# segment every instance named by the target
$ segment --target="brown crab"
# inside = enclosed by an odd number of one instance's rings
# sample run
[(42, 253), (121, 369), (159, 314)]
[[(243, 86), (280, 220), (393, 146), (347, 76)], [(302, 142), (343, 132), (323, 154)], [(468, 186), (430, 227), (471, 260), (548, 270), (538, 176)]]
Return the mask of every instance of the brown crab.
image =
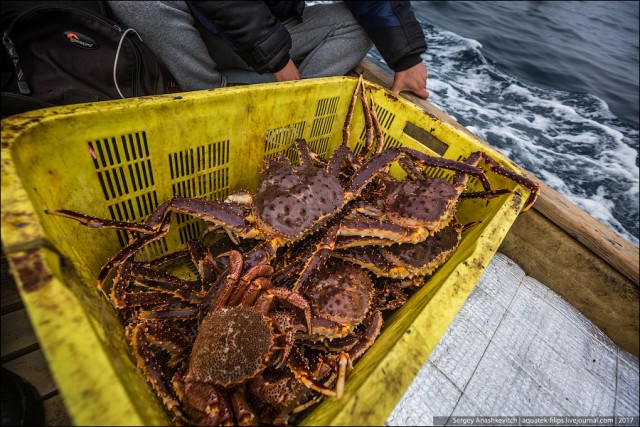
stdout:
[(313, 340), (330, 340), (343, 337), (349, 334), (364, 321), (369, 311), (374, 290), (373, 283), (367, 271), (350, 264), (336, 260), (332, 260), (318, 270), (316, 274), (303, 285), (300, 292), (306, 297), (310, 304), (312, 312), (311, 325), (311, 336), (306, 339)]
[[(335, 259), (331, 259), (318, 269), (316, 273), (300, 287), (300, 291), (309, 301), (311, 308), (311, 327), (310, 334), (298, 335), (299, 340), (305, 345), (321, 349), (326, 353), (322, 357), (323, 362), (331, 368), (331, 372), (335, 374), (335, 390), (317, 388), (305, 381), (305, 363), (299, 360), (290, 367), (300, 381), (324, 395), (341, 397), (346, 377), (346, 368), (368, 348), (372, 345), (379, 334), (382, 322), (380, 311), (372, 304), (375, 294), (374, 285), (368, 272), (350, 263)], [(304, 326), (298, 316), (295, 326), (298, 331), (304, 330)]]
[(386, 246), (376, 245), (370, 245), (366, 247), (349, 247), (337, 249), (332, 253), (334, 257), (348, 261), (374, 272), (377, 276), (398, 279), (412, 278), (417, 276), (422, 277), (430, 275), (452, 255), (458, 247), (464, 227), (457, 222), (454, 218), (448, 225), (420, 243), (405, 243)]
[[(148, 262), (136, 262), (128, 260), (120, 266), (110, 294), (110, 299), (126, 327), (126, 333), (138, 366), (164, 403), (177, 419), (183, 418), (180, 402), (171, 385), (171, 380), (178, 366), (183, 363), (189, 356), (196, 337), (197, 326), (204, 310), (215, 296), (226, 278), (206, 247), (199, 241), (188, 242), (188, 249), (170, 254)], [(200, 276), (197, 280), (190, 280), (170, 274), (172, 262), (179, 262), (183, 265), (184, 258), (189, 258)]]
[(319, 346), (315, 343), (302, 340), (291, 350), (291, 355), (287, 363), (287, 369), (276, 369), (270, 368), (263, 374), (248, 382), (248, 390), (263, 404), (261, 410), (261, 421), (268, 424), (288, 424), (289, 420), (327, 397), (334, 396), (338, 399), (342, 397), (347, 374), (353, 363), (373, 344), (381, 329), (382, 317), (378, 310), (368, 315), (360, 325), (347, 336), (330, 341), (326, 340), (325, 345)]
[[(452, 181), (427, 175), (423, 170), (427, 164), (409, 156), (398, 158), (398, 162), (408, 175), (406, 180), (398, 180), (382, 172), (376, 186), (369, 189), (367, 195), (342, 223), (338, 236), (350, 236), (340, 238), (339, 246), (387, 245), (397, 243), (415, 243), (420, 242), (444, 227), (453, 219), (458, 201), (467, 198), (483, 198), (487, 199), (514, 192), (508, 189), (491, 190), (486, 181), (480, 180), (485, 191), (475, 192), (465, 192), (470, 175), (462, 171), (455, 173)], [(383, 136), (372, 99), (369, 104), (365, 99), (365, 86), (360, 78), (362, 103), (365, 120), (367, 125), (366, 140), (359, 154), (349, 165), (356, 171), (361, 167), (364, 159), (371, 156), (382, 157), (389, 156), (397, 158), (403, 149), (390, 149), (383, 152)], [(471, 154), (463, 163), (476, 166), (483, 160), (488, 170), (506, 177), (530, 190), (529, 197), (521, 212), (528, 210), (537, 199), (540, 189), (539, 184), (502, 166), (486, 153), (478, 151)], [(377, 142), (373, 150), (373, 136), (374, 130)], [(345, 134), (344, 144), (348, 144), (348, 134)]]
[[(213, 344), (216, 349), (215, 339), (224, 340), (241, 353), (244, 348), (245, 365), (240, 364), (251, 378), (251, 369), (246, 367), (248, 362), (258, 366), (281, 362), (274, 354), (285, 360), (293, 343), (294, 333), (287, 314), (283, 312), (271, 312), (274, 299), (285, 301), (288, 305), (305, 311), (305, 318), (310, 320), (310, 310), (304, 298), (285, 289), (272, 289), (263, 282), (273, 271), (269, 266), (258, 266), (243, 274), (242, 254), (233, 250), (217, 256), (229, 258), (227, 270), (220, 274), (214, 273), (219, 267), (205, 246), (198, 242), (189, 242), (188, 251), (181, 251), (147, 263), (128, 261), (121, 265), (111, 295), (114, 305), (127, 325), (127, 332), (137, 364), (166, 406), (174, 414), (175, 420), (185, 420), (184, 408), (197, 414), (198, 390), (211, 389), (208, 398), (221, 400), (220, 413), (224, 415), (226, 407), (233, 407), (238, 421), (251, 419), (238, 388), (217, 380), (212, 384), (201, 381), (202, 370), (207, 368), (207, 352), (201, 347)], [(187, 281), (157, 269), (165, 264), (189, 255), (202, 280)], [(241, 334), (233, 334), (225, 325), (226, 321), (239, 323), (246, 320), (247, 331), (251, 326), (262, 340), (256, 339), (259, 349), (265, 350), (264, 342), (271, 342), (268, 352), (251, 360), (251, 345), (241, 340), (249, 335), (241, 328)], [(189, 361), (186, 377), (176, 369), (181, 363), (184, 367), (187, 357)], [(172, 376), (175, 384), (184, 384), (182, 388), (171, 387)], [(231, 307), (231, 301), (237, 299), (237, 307)], [(247, 379), (240, 378), (237, 386)], [(226, 393), (231, 406), (227, 405)]]
[[(179, 319), (183, 320), (196, 319), (201, 315), (200, 309), (205, 301), (212, 298), (220, 284), (223, 267), (219, 266), (207, 247), (199, 239), (187, 242), (187, 249), (175, 252), (150, 261), (138, 262), (127, 259), (119, 268), (112, 285), (109, 297), (119, 316), (127, 324), (133, 324), (145, 320)], [(190, 271), (187, 264), (191, 264), (198, 274), (194, 281), (192, 273), (184, 273)], [(175, 274), (176, 266), (185, 266), (180, 270), (179, 277)]]
[[(380, 199), (366, 201), (355, 208), (348, 218), (342, 221), (339, 236), (350, 236), (338, 242), (338, 246), (379, 245), (387, 245), (397, 243), (419, 243), (448, 225), (453, 219), (460, 199), (471, 198), (484, 198), (489, 199), (512, 191), (508, 189), (488, 190), (477, 192), (464, 192), (470, 176), (463, 172), (455, 173), (452, 180), (430, 177), (422, 173), (415, 163), (400, 160), (400, 164), (408, 173), (408, 180), (386, 180), (378, 190), (381, 194)], [(530, 189), (530, 195), (523, 209), (527, 210), (535, 201), (539, 193), (539, 184), (501, 166), (487, 154), (483, 152), (473, 152), (464, 163), (476, 166), (482, 159), (491, 171), (504, 176)], [(394, 149), (390, 149), (379, 155), (390, 155)]]
[(229, 306), (228, 303), (240, 281), (249, 279), (242, 275), (241, 254), (231, 251), (228, 255), (231, 259), (229, 267), (230, 271), (198, 328), (198, 334), (193, 345), (185, 375), (173, 378), (182, 404), (191, 421), (197, 424), (217, 425), (228, 421), (224, 408), (229, 406), (224, 395), (229, 392), (235, 398), (231, 400), (231, 407), (237, 406), (240, 413), (234, 409), (235, 418), (229, 420), (241, 423), (251, 423), (255, 416), (248, 405), (243, 404), (240, 388), (247, 381), (258, 376), (270, 365), (280, 366), (286, 362), (293, 344), (294, 334), (291, 316), (286, 310), (272, 311), (273, 302), (277, 299), (288, 305), (304, 311), (306, 320), (310, 319), (310, 309), (308, 303), (298, 294), (286, 289), (274, 288), (254, 290), (252, 286), (247, 286), (238, 306)]

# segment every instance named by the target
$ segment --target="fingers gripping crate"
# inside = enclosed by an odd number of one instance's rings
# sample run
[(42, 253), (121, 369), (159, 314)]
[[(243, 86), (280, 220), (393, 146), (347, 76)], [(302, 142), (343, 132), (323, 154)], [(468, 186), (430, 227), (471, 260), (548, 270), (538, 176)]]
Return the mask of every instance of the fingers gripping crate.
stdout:
[[(171, 418), (137, 369), (122, 328), (106, 298), (96, 289), (96, 276), (102, 265), (123, 247), (127, 237), (121, 230), (93, 230), (67, 218), (45, 215), (45, 209), (69, 209), (94, 216), (130, 221), (143, 221), (157, 205), (175, 195), (219, 200), (238, 190), (256, 190), (263, 160), (283, 153), (295, 160), (294, 139), (303, 137), (320, 154), (326, 157), (342, 142), (343, 124), (356, 83), (355, 77), (336, 77), (283, 83), (248, 86), (44, 109), (11, 117), (2, 121), (2, 242), (28, 312), (70, 414), (76, 424), (142, 425), (167, 424)], [(459, 249), (402, 308), (389, 317), (376, 343), (358, 362), (348, 379), (343, 400), (328, 399), (303, 418), (302, 424), (331, 425), (382, 424), (421, 367), (460, 308), (522, 208), (528, 191), (501, 177), (487, 171), (492, 188), (512, 188), (516, 192), (489, 201), (467, 200), (461, 202), (457, 216), (461, 223), (481, 221), (464, 233)], [(454, 159), (462, 159), (483, 148), (473, 139), (382, 88), (369, 83), (387, 146), (405, 146)], [(188, 240), (199, 236), (204, 226), (202, 221), (177, 214), (168, 235), (147, 248), (142, 256), (152, 258), (184, 247)], [(358, 102), (351, 127), (352, 147), (359, 151), (364, 141), (364, 118)], [(510, 169), (522, 172), (496, 151), (487, 153)], [(446, 170), (432, 170), (433, 176), (451, 176)], [(401, 176), (404, 172), (395, 164), (391, 173)], [(469, 188), (482, 188), (473, 179)]]

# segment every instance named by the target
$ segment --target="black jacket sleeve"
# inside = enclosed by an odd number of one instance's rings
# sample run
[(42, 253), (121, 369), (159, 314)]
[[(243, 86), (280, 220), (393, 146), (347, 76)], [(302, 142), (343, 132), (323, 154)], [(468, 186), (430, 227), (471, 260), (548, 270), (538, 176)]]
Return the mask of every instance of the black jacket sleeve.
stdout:
[(421, 56), (426, 50), (426, 43), (422, 29), (411, 9), (409, 1), (345, 1), (354, 16), (366, 31), (389, 67), (395, 71), (403, 71), (421, 62)]
[(220, 36), (227, 41), (230, 45), (246, 63), (260, 73), (278, 71), (284, 67), (290, 58), (289, 53), (292, 44), (290, 35), (279, 19), (274, 16), (267, 5), (261, 1), (189, 1), (189, 7), (198, 9), (199, 15), (209, 20), (219, 32)]

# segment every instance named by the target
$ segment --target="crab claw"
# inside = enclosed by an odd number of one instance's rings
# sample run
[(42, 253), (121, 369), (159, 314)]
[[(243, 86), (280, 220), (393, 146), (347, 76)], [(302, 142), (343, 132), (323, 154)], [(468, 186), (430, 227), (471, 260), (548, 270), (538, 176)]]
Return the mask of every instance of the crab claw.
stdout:
[(344, 387), (346, 379), (347, 367), (351, 367), (351, 360), (348, 354), (343, 351), (338, 357), (337, 365), (338, 367), (338, 376), (336, 386), (336, 397), (339, 401), (342, 397), (344, 392)]
[(328, 388), (317, 379), (313, 375), (309, 370), (307, 364), (306, 364), (302, 355), (297, 347), (294, 347), (291, 352), (291, 356), (287, 361), (288, 366), (298, 381), (310, 389), (329, 397), (336, 396), (336, 392)]

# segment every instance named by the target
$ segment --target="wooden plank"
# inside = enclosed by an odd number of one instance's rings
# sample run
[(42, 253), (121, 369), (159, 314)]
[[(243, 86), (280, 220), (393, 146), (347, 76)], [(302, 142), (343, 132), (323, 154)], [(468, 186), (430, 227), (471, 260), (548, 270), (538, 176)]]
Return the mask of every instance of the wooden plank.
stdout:
[(35, 350), (39, 349), (39, 344), (25, 309), (20, 310), (3, 315), (1, 319), (2, 325), (0, 336), (1, 336), (1, 358), (3, 363), (8, 360), (15, 358)]
[[(640, 286), (640, 255), (638, 248), (598, 221), (576, 205), (547, 185), (541, 182), (541, 194), (533, 208), (557, 225), (633, 282), (636, 286)], [(488, 146), (488, 144), (440, 110), (428, 102), (409, 93), (402, 92), (401, 96), (421, 107), (429, 114), (465, 132), (480, 143)], [(394, 79), (382, 69), (368, 60), (364, 60), (355, 70), (358, 73), (364, 72), (365, 78), (386, 88), (390, 88)], [(533, 174), (529, 173), (530, 177), (540, 182)]]
[(498, 250), (518, 264), (527, 274), (545, 285), (582, 313), (622, 349), (638, 357), (640, 350), (640, 319), (638, 315), (640, 308), (640, 289), (623, 275), (589, 250), (535, 209), (531, 209), (518, 217), (510, 228)]
[(0, 295), (1, 313), (2, 315), (23, 308), (23, 304), (16, 285), (15, 281), (10, 273), (8, 263), (3, 250), (2, 252), (0, 274)]
[(44, 408), (44, 426), (69, 426), (73, 425), (72, 421), (67, 411), (62, 398), (58, 393), (51, 398), (44, 400), (43, 404)]
[(575, 238), (609, 264), (628, 278), (636, 285), (640, 285), (640, 253), (636, 247), (621, 237), (616, 233), (598, 221), (547, 185), (541, 182), (541, 196), (534, 206), (535, 209)]
[(42, 398), (47, 398), (54, 395), (57, 391), (57, 386), (49, 369), (42, 350), (38, 350), (4, 363), (1, 365), (5, 368), (20, 376), (24, 379), (32, 384), (38, 391)]

